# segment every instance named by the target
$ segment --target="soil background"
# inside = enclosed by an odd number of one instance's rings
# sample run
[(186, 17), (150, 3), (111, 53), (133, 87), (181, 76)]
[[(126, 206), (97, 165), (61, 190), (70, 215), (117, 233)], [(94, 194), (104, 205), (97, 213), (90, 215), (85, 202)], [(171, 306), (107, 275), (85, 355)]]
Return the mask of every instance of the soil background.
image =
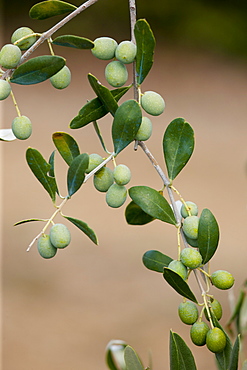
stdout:
[[(26, 115), (33, 121), (33, 134), (29, 140), (1, 144), (2, 164), (2, 342), (2, 369), (7, 370), (52, 370), (107, 369), (105, 362), (105, 347), (111, 339), (121, 339), (133, 346), (147, 367), (151, 351), (154, 369), (169, 369), (169, 329), (179, 333), (188, 343), (193, 352), (199, 370), (216, 368), (213, 357), (206, 348), (198, 348), (191, 343), (189, 337), (189, 327), (180, 322), (177, 312), (181, 297), (168, 286), (160, 274), (147, 270), (142, 263), (142, 256), (147, 250), (156, 249), (176, 259), (176, 233), (173, 226), (157, 221), (141, 227), (128, 226), (124, 217), (124, 208), (112, 209), (105, 204), (105, 195), (96, 191), (90, 181), (69, 201), (64, 210), (65, 214), (86, 221), (99, 237), (99, 246), (95, 246), (84, 234), (58, 215), (56, 222), (63, 222), (70, 228), (72, 235), (71, 245), (51, 260), (44, 260), (38, 254), (35, 244), (28, 254), (26, 247), (41, 230), (42, 224), (37, 222), (13, 227), (14, 222), (32, 217), (49, 218), (55, 209), (48, 196), (29, 169), (25, 160), (25, 152), (28, 146), (38, 149), (47, 160), (54, 149), (51, 137), (53, 132), (64, 131), (74, 136), (83, 152), (104, 154), (91, 125), (79, 130), (69, 130), (69, 123), (86, 101), (94, 97), (87, 80), (87, 73), (95, 74), (104, 85), (104, 69), (106, 62), (95, 59), (89, 51), (69, 50), (57, 47), (55, 52), (66, 57), (68, 65), (72, 72), (72, 83), (66, 90), (57, 91), (47, 82), (32, 86), (13, 86), (22, 114)], [(247, 148), (246, 99), (247, 63), (243, 61), (213, 53), (174, 47), (164, 47), (160, 44), (157, 48), (153, 68), (141, 89), (158, 91), (166, 100), (166, 110), (161, 116), (152, 118), (154, 131), (147, 144), (160, 165), (165, 168), (162, 150), (162, 138), (168, 123), (175, 118), (183, 117), (194, 127), (196, 142), (195, 151), (190, 161), (174, 182), (174, 186), (182, 193), (184, 199), (196, 202), (200, 211), (207, 207), (213, 212), (220, 226), (221, 235), (219, 248), (212, 262), (212, 271), (222, 269), (231, 271), (235, 277), (235, 288), (229, 293), (212, 288), (212, 292), (222, 303), (224, 310), (222, 324), (226, 323), (230, 313), (229, 296), (236, 295), (246, 277), (246, 218), (247, 214), (246, 179)], [(131, 145), (119, 155), (117, 162), (128, 165), (133, 174), (130, 186), (145, 185), (160, 189), (162, 182), (141, 150), (134, 152)], [(1, 128), (9, 128), (16, 111), (9, 99), (0, 104), (3, 110)], [(66, 194), (66, 165), (56, 153), (56, 172), (61, 193)], [(111, 149), (111, 118), (109, 114), (99, 122), (107, 147)], [(42, 46), (36, 55), (47, 52), (46, 46)], [(199, 293), (196, 285), (192, 284), (195, 294)], [(11, 33), (8, 29), (4, 36), (8, 37)]]

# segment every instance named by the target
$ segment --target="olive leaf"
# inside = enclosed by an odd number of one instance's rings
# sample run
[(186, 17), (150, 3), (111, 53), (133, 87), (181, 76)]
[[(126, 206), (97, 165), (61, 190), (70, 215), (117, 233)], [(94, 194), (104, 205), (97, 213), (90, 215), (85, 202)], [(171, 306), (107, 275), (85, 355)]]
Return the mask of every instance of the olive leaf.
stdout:
[(142, 260), (146, 268), (147, 268), (154, 271), (162, 273), (164, 272), (164, 267), (168, 267), (169, 264), (173, 259), (166, 255), (156, 250), (151, 250), (144, 253)]
[(69, 166), (70, 166), (72, 162), (80, 153), (79, 147), (75, 139), (70, 135), (64, 132), (54, 132), (52, 136), (53, 141), (55, 145), (62, 157)]
[(65, 218), (81, 230), (86, 235), (97, 245), (98, 245), (98, 241), (97, 237), (95, 233), (88, 225), (88, 224), (78, 219), (73, 218), (68, 216), (63, 215), (64, 219)]
[(237, 337), (232, 350), (230, 359), (229, 370), (238, 370), (239, 357), (240, 345), (240, 333)]
[(181, 337), (176, 333), (172, 331), (170, 331), (170, 340), (169, 344), (170, 348), (170, 370), (195, 370), (197, 369), (193, 355), (191, 351), (187, 345)]
[(88, 154), (84, 153), (75, 157), (71, 163), (69, 168), (68, 170), (67, 179), (68, 193), (70, 197), (77, 191), (78, 191), (82, 184), (83, 184), (85, 177), (85, 172), (88, 168), (89, 158)]
[(49, 18), (57, 15), (61, 15), (70, 12), (74, 11), (77, 7), (69, 3), (58, 0), (50, 0), (48, 1), (43, 1), (32, 6), (29, 12), (29, 16), (33, 19), (41, 20)]
[(164, 278), (171, 287), (177, 291), (177, 293), (190, 300), (196, 303), (197, 303), (197, 300), (195, 296), (191, 290), (189, 286), (182, 278), (182, 277), (172, 270), (166, 267), (164, 267), (163, 276)]
[(126, 365), (126, 370), (144, 370), (144, 367), (142, 363), (134, 349), (131, 346), (127, 345), (124, 351), (124, 357)]
[(154, 220), (156, 219), (145, 212), (142, 209), (142, 208), (133, 201), (131, 201), (127, 206), (125, 212), (125, 216), (126, 220), (129, 225), (143, 225), (149, 223)]
[(202, 263), (204, 264), (208, 262), (212, 257), (216, 251), (218, 246), (219, 238), (219, 227), (217, 222), (214, 216), (209, 209), (203, 209), (200, 216), (199, 220), (198, 235), (198, 247), (203, 259)]
[(91, 49), (94, 47), (94, 43), (90, 40), (86, 38), (81, 37), (72, 35), (63, 35), (56, 37), (52, 42), (53, 44), (61, 46), (70, 47), (80, 49)]

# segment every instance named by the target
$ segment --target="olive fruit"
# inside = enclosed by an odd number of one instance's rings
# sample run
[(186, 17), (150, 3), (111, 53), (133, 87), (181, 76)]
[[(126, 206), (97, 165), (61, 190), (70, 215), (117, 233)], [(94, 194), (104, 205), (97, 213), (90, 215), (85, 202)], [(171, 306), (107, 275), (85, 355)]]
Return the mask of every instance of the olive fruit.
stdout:
[(149, 139), (152, 133), (152, 122), (149, 118), (144, 116), (142, 119), (141, 124), (137, 132), (135, 139), (141, 141), (145, 141)]
[(130, 182), (131, 177), (131, 173), (130, 169), (126, 165), (122, 164), (116, 166), (113, 172), (114, 179), (117, 184), (120, 185), (125, 185)]
[[(197, 205), (194, 202), (188, 201), (186, 202), (185, 202), (190, 212), (190, 215), (193, 216), (197, 216), (198, 214), (198, 209)], [(183, 204), (180, 211), (181, 212), (181, 216), (185, 218), (189, 216), (189, 214), (187, 210), (186, 209), (185, 205)]]
[(110, 168), (106, 167), (104, 167), (95, 173), (93, 180), (94, 185), (97, 190), (101, 192), (106, 192), (113, 183), (114, 183), (113, 172)]
[(207, 347), (211, 352), (218, 353), (223, 351), (226, 345), (226, 337), (224, 333), (220, 328), (216, 327), (214, 327), (214, 328), (208, 331), (206, 338), (206, 343)]
[(168, 268), (172, 270), (182, 277), (185, 281), (187, 277), (187, 270), (186, 266), (183, 265), (181, 261), (175, 260), (174, 260), (169, 263)]
[(4, 100), (5, 99), (10, 95), (11, 91), (11, 87), (8, 81), (1, 79), (0, 80), (0, 100)]
[(87, 170), (84, 172), (89, 173), (93, 170), (100, 164), (103, 162), (103, 158), (98, 154), (97, 153), (93, 153), (89, 155), (89, 162)]
[(124, 185), (112, 184), (109, 188), (106, 193), (106, 202), (110, 207), (114, 208), (118, 208), (123, 205), (127, 197), (127, 190)]
[(200, 266), (202, 262), (202, 257), (199, 251), (195, 249), (188, 247), (189, 248), (185, 248), (181, 251), (180, 256), (181, 262), (187, 267), (191, 269), (194, 269)]
[(49, 79), (51, 83), (55, 88), (59, 89), (63, 89), (67, 87), (70, 84), (71, 80), (71, 73), (69, 68), (65, 65), (63, 68)]
[(187, 237), (193, 239), (197, 239), (198, 237), (198, 236), (199, 216), (189, 216), (184, 219), (182, 228), (184, 232)]
[(123, 63), (127, 64), (132, 63), (135, 59), (136, 55), (136, 51), (137, 49), (135, 44), (131, 41), (122, 41), (117, 47), (115, 51), (115, 55), (117, 59)]
[(40, 236), (38, 240), (37, 246), (39, 254), (44, 258), (48, 259), (51, 258), (55, 256), (57, 252), (57, 248), (53, 246), (53, 245), (50, 240), (50, 236), (46, 234), (44, 234)]
[(108, 64), (107, 65), (105, 69), (105, 77), (107, 81), (111, 86), (116, 87), (120, 87), (125, 84), (128, 78), (128, 72), (126, 67), (122, 62), (118, 61), (113, 61)]
[(161, 95), (153, 91), (146, 91), (141, 97), (141, 105), (144, 110), (149, 114), (155, 116), (162, 114), (165, 108), (165, 104), (164, 100)]
[(18, 46), (11, 44), (5, 44), (2, 48), (0, 52), (0, 65), (5, 68), (7, 69), (11, 69), (16, 67), (19, 64), (21, 57), (22, 54), (20, 49)]
[(201, 321), (196, 321), (191, 327), (190, 332), (190, 336), (193, 343), (198, 346), (202, 346), (206, 344), (206, 337), (209, 330), (209, 328), (207, 324), (205, 322)]
[(64, 224), (58, 223), (59, 224), (55, 224), (51, 227), (49, 235), (50, 235), (50, 240), (53, 246), (57, 248), (64, 248), (68, 246), (71, 240), (71, 235), (69, 230)]
[[(28, 27), (21, 27), (17, 29), (16, 29), (12, 35), (11, 37), (11, 41), (12, 43), (17, 45), (21, 50), (26, 50), (35, 43), (36, 39), (36, 35), (34, 34), (33, 30)], [(17, 41), (24, 37), (28, 36), (29, 34), (30, 36), (19, 42)]]
[(178, 308), (178, 313), (180, 318), (182, 322), (188, 325), (192, 325), (193, 324), (197, 321), (198, 317), (198, 311), (197, 307), (193, 302), (189, 301), (181, 302)]
[[(219, 301), (215, 299), (214, 298), (212, 302), (210, 302), (211, 310), (212, 310), (214, 314), (218, 321), (219, 320), (220, 320), (222, 316), (222, 307)], [(204, 309), (204, 313), (207, 320), (209, 321), (209, 318), (208, 313), (206, 307)]]
[(233, 286), (234, 282), (234, 279), (231, 273), (228, 272), (223, 270), (217, 270), (219, 271), (215, 271), (211, 276), (211, 281), (213, 285), (219, 289), (220, 289), (224, 290), (229, 289)]
[(105, 60), (109, 60), (115, 57), (115, 51), (118, 45), (117, 42), (113, 39), (109, 37), (99, 37), (94, 40), (94, 46), (91, 50), (92, 54), (99, 59)]
[(17, 139), (24, 140), (28, 139), (31, 135), (32, 131), (32, 124), (29, 118), (25, 116), (17, 116), (12, 122), (12, 129), (13, 133)]

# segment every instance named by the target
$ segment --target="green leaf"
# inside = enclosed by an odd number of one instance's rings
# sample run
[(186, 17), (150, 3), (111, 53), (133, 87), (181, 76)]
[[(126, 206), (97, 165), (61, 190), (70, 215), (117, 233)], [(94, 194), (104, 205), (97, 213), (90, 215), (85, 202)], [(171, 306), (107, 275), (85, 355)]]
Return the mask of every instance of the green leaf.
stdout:
[[(101, 118), (105, 116), (108, 112), (104, 105), (98, 97), (97, 97), (87, 103), (83, 106), (79, 112), (79, 114), (71, 121), (70, 126), (71, 129), (77, 129), (83, 127), (92, 122), (96, 121)], [(111, 94), (115, 99), (117, 101), (129, 90), (131, 86), (126, 86), (117, 89), (111, 90)]]
[(127, 369), (128, 370), (144, 370), (144, 367), (141, 362), (137, 354), (134, 350), (133, 348), (128, 345), (125, 349), (124, 352), (124, 358), (126, 363)]
[(206, 209), (204, 209), (201, 214), (199, 221), (198, 234), (198, 247), (203, 259), (202, 263), (205, 264), (210, 260), (216, 251), (217, 247), (218, 247), (219, 237), (219, 227), (217, 222), (210, 210)]
[[(55, 155), (55, 151), (53, 151), (49, 158), (49, 162), (48, 162), (50, 165), (51, 166), (49, 171), (48, 174), (50, 177), (54, 178), (55, 182), (56, 182), (55, 176), (54, 163)], [(56, 185), (56, 191), (58, 195), (59, 193), (59, 189), (58, 191), (57, 182)]]
[(68, 134), (64, 132), (55, 132), (52, 136), (53, 141), (55, 145), (62, 157), (69, 166), (70, 166), (72, 162), (80, 153), (79, 147), (76, 141), (73, 137)]
[(48, 0), (50, 1), (45, 1), (38, 3), (33, 6), (32, 7), (29, 12), (29, 16), (33, 19), (41, 20), (49, 18), (57, 15), (61, 15), (70, 12), (74, 11), (77, 7), (69, 3), (57, 0)]
[(142, 83), (148, 74), (153, 64), (153, 59), (155, 44), (155, 39), (152, 31), (148, 23), (145, 19), (139, 19), (135, 25), (134, 31), (136, 42), (137, 49), (136, 60), (136, 64), (137, 80), (138, 84)]
[(94, 231), (84, 222), (78, 219), (73, 218), (68, 216), (64, 216), (63, 214), (63, 218), (64, 217), (76, 226), (83, 232), (97, 245), (98, 245), (98, 240), (96, 235)]
[(238, 370), (239, 355), (240, 345), (240, 335), (238, 335), (234, 344), (231, 355), (230, 362), (229, 370)]
[(171, 270), (166, 267), (164, 267), (163, 276), (164, 278), (171, 287), (177, 291), (177, 293), (190, 300), (196, 303), (197, 303), (197, 300), (195, 296), (191, 290), (189, 286), (182, 278), (182, 277), (172, 270)]
[(56, 182), (54, 177), (50, 177), (47, 173), (51, 170), (51, 165), (45, 161), (45, 160), (41, 154), (38, 150), (32, 148), (28, 148), (26, 152), (26, 159), (29, 166), (35, 176), (40, 182), (48, 193), (53, 201), (54, 202), (55, 200), (57, 188)]
[(108, 88), (102, 85), (96, 77), (91, 74), (88, 74), (88, 79), (90, 83), (91, 86), (98, 97), (103, 104), (107, 111), (108, 111), (114, 116), (116, 111), (118, 107), (117, 101), (116, 101)]
[(195, 370), (197, 369), (193, 355), (191, 351), (187, 345), (184, 341), (177, 333), (170, 331), (170, 370)]
[(44, 222), (48, 220), (37, 218), (30, 218), (32, 219), (28, 219), (22, 220), (20, 221), (15, 223), (14, 226), (20, 225), (26, 223), (38, 221), (42, 221)]
[(163, 150), (169, 178), (172, 180), (176, 177), (186, 164), (190, 158), (193, 152), (194, 146), (194, 132), (191, 126), (182, 118), (177, 118), (172, 121), (168, 126), (164, 134), (163, 141)]
[(131, 201), (127, 206), (125, 212), (125, 217), (128, 224), (133, 225), (143, 225), (149, 223), (154, 220), (156, 219), (143, 211), (139, 205), (138, 205), (133, 201)]
[(7, 142), (13, 141), (17, 139), (13, 133), (12, 129), (0, 129), (0, 141), (9, 141)]
[(24, 85), (28, 85), (40, 83), (48, 79), (55, 74), (64, 67), (65, 63), (65, 59), (59, 56), (45, 55), (44, 56), (40, 56), (30, 59), (24, 63), (19, 66), (14, 72), (10, 80), (13, 83)]
[(119, 106), (115, 114), (112, 127), (112, 137), (114, 145), (114, 150), (117, 155), (134, 140), (141, 123), (142, 119), (142, 112), (139, 103), (135, 100), (130, 99), (126, 101)]
[(85, 172), (88, 168), (89, 158), (88, 154), (84, 153), (83, 153), (74, 158), (68, 170), (67, 179), (68, 192), (70, 197), (77, 191), (78, 191), (82, 184), (83, 184), (85, 177)]
[(173, 259), (166, 255), (158, 251), (154, 250), (151, 250), (144, 253), (142, 260), (146, 268), (147, 268), (154, 271), (162, 273), (164, 272), (164, 267), (167, 267), (169, 264)]
[(93, 121), (93, 126), (98, 137), (103, 148), (106, 153), (109, 153), (107, 149), (102, 135), (101, 134), (100, 129), (96, 121), (94, 123)]
[(160, 220), (171, 224), (176, 225), (175, 217), (171, 207), (165, 198), (156, 190), (146, 186), (136, 186), (129, 189), (129, 194), (132, 199), (144, 212), (153, 217)]
[(124, 358), (124, 349), (126, 348), (127, 344), (126, 342), (119, 340), (111, 340), (108, 344), (106, 350), (106, 362), (110, 370), (117, 370), (121, 369), (122, 370), (126, 370), (126, 364)]
[(94, 43), (90, 40), (86, 38), (81, 37), (72, 35), (63, 35), (55, 38), (52, 43), (56, 45), (62, 46), (75, 48), (80, 49), (91, 49), (94, 47)]

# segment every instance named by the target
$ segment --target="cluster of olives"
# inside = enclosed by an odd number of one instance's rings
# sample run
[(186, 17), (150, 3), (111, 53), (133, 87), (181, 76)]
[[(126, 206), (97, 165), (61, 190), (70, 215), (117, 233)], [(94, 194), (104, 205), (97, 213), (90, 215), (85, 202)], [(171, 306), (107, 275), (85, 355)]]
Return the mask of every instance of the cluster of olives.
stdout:
[[(206, 344), (207, 347), (211, 352), (218, 353), (223, 351), (226, 345), (226, 336), (224, 332), (220, 328), (216, 327), (209, 328), (208, 324), (202, 320), (201, 314), (199, 318), (198, 308), (195, 303), (187, 300), (180, 303), (178, 309), (178, 313), (180, 318), (182, 322), (188, 325), (191, 325), (190, 334), (191, 339), (194, 344), (198, 346), (202, 346)], [(220, 320), (222, 316), (222, 308), (220, 302), (215, 299), (211, 299), (209, 303), (211, 310), (217, 319)], [(209, 321), (209, 318), (206, 307), (204, 306), (203, 310), (205, 318)]]
[(39, 254), (44, 258), (47, 259), (51, 258), (55, 256), (57, 252), (57, 249), (62, 249), (68, 246), (71, 240), (71, 236), (70, 232), (64, 224), (58, 223), (52, 226), (49, 234), (43, 234), (39, 237), (37, 246)]
[[(128, 184), (131, 178), (131, 171), (127, 166), (123, 164), (119, 164), (112, 170), (108, 167), (104, 166), (94, 174), (93, 182), (95, 187), (98, 191), (106, 193), (106, 202), (109, 206), (113, 208), (117, 208), (123, 205), (126, 200), (127, 196), (127, 190), (125, 186)], [(88, 168), (86, 172), (89, 173), (99, 165), (103, 162), (103, 158), (98, 154), (94, 153), (89, 155), (89, 163)]]

